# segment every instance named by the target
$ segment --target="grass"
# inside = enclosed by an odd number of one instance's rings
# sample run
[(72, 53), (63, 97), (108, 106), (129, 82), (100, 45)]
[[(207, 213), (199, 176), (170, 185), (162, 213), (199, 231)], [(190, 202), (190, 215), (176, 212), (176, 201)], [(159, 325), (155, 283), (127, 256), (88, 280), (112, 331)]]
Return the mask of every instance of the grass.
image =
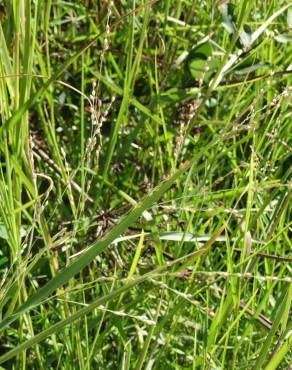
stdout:
[(0, 2), (0, 281), (0, 369), (263, 369), (288, 369), (292, 362), (291, 307), (292, 292), (291, 263), (291, 50), (292, 4), (287, 1), (207, 1), (91, 2), (62, 2), (21, 0)]

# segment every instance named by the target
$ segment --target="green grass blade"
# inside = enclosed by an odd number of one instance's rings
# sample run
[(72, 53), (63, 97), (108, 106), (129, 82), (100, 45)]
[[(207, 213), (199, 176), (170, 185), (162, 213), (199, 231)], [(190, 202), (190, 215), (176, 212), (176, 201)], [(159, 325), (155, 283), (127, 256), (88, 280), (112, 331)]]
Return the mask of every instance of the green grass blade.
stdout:
[(254, 367), (255, 370), (260, 370), (262, 367), (267, 358), (268, 353), (271, 349), (272, 344), (275, 339), (275, 334), (279, 327), (281, 323), (282, 318), (287, 306), (291, 304), (288, 299), (289, 299), (289, 295), (288, 290), (287, 290), (283, 300), (280, 300), (282, 301), (276, 303), (276, 308), (278, 305), (278, 307), (272, 327), (263, 345)]
[(292, 327), (291, 327), (286, 336), (283, 342), (277, 350), (269, 361), (267, 365), (264, 370), (274, 370), (278, 368), (278, 366), (289, 351), (291, 351), (292, 347), (292, 335), (291, 331)]
[[(0, 364), (15, 356), (24, 350), (29, 348), (35, 345), (51, 335), (61, 331), (65, 326), (79, 319), (99, 306), (104, 304), (116, 297), (122, 295), (133, 287), (161, 273), (171, 267), (184, 261), (189, 264), (207, 252), (225, 228), (225, 222), (215, 233), (211, 238), (211, 240), (207, 241), (202, 248), (190, 254), (179, 258), (155, 269), (141, 276), (133, 277), (122, 287), (96, 300), (89, 305), (79, 310), (74, 314), (67, 318), (59, 322), (18, 346), (4, 355), (0, 357)], [(137, 366), (143, 363), (153, 332), (154, 331), (150, 330), (147, 344), (144, 348), (143, 355), (138, 362)], [(155, 312), (159, 313), (159, 309)]]
[(69, 266), (62, 271), (51, 280), (47, 284), (41, 288), (20, 307), (16, 310), (14, 314), (4, 319), (0, 324), (0, 331), (8, 325), (30, 308), (39, 303), (57, 289), (66, 283), (92, 261), (100, 253), (127, 229), (136, 219), (142, 215), (145, 210), (153, 205), (190, 166), (191, 166), (192, 162), (187, 162), (173, 175), (150, 193), (142, 202), (137, 204), (127, 216), (116, 226), (108, 233), (106, 237), (96, 242), (83, 254)]

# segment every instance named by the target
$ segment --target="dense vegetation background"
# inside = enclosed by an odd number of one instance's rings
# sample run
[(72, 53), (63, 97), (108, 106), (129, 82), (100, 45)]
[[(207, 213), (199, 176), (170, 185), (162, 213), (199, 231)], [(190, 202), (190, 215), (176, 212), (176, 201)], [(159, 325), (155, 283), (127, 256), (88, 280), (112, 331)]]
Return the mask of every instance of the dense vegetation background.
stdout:
[(288, 369), (291, 364), (292, 327), (290, 309), (292, 295), (291, 264), (291, 86), (291, 49), (292, 5), (287, 1), (156, 0), (152, 1), (74, 1), (9, 0), (0, 2), (0, 302), (1, 317), (0, 362), (4, 369)]

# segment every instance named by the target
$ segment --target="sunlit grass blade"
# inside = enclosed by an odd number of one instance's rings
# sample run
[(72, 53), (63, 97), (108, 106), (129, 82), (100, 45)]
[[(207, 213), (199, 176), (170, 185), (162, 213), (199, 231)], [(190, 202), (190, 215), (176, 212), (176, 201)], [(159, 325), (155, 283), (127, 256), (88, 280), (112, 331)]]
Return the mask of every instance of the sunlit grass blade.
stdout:
[(106, 237), (96, 242), (83, 254), (74, 261), (71, 265), (67, 267), (52, 279), (44, 286), (41, 288), (9, 317), (5, 318), (0, 324), (0, 328), (1, 330), (12, 322), (27, 310), (35, 305), (40, 303), (43, 299), (47, 298), (51, 293), (69, 281), (69, 279), (78, 273), (86, 266), (100, 253), (109, 245), (134, 222), (137, 218), (141, 216), (145, 210), (153, 205), (170, 187), (190, 166), (192, 162), (187, 162), (173, 175), (150, 193), (140, 204), (138, 203), (122, 221), (110, 231)]

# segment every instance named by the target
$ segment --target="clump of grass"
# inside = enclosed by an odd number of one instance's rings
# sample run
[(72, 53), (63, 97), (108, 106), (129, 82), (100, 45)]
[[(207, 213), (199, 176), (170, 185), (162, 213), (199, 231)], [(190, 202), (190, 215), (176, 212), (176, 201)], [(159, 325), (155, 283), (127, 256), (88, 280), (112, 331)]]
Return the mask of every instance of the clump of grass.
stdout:
[(291, 195), (291, 78), (290, 53), (291, 4), (239, 2), (229, 3), (152, 1), (141, 3), (94, 2), (62, 3), (22, 1), (1, 5), (0, 48), (0, 97), (1, 117), (0, 140), (0, 271), (1, 347), (0, 362), (4, 368), (117, 369), (286, 369), (291, 362)]

